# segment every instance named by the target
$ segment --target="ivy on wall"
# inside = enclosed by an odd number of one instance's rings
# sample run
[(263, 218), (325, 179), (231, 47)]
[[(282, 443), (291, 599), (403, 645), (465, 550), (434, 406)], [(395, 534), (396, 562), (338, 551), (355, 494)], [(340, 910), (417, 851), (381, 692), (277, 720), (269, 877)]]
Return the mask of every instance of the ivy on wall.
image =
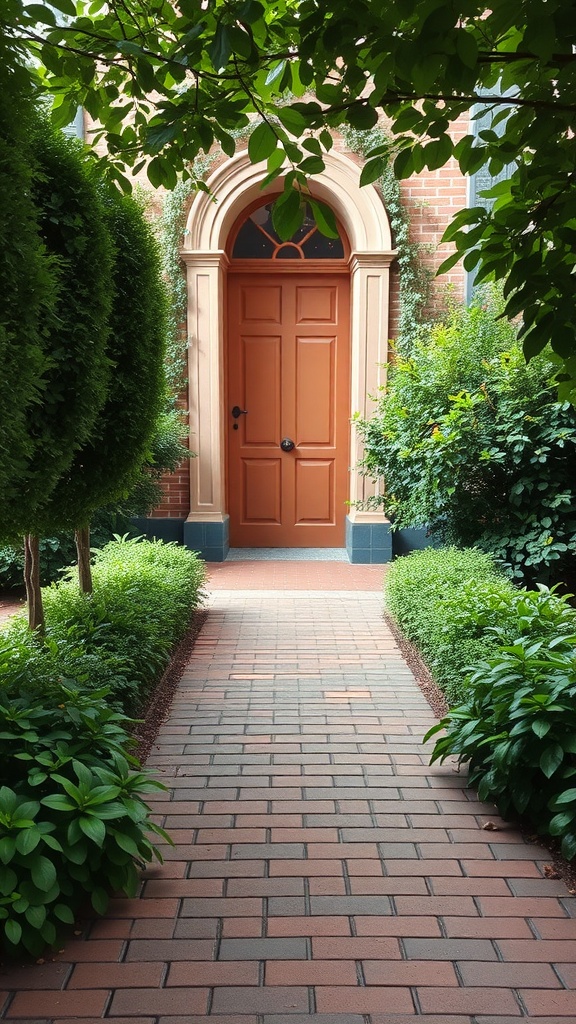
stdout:
[(402, 200), (399, 180), (394, 176), (392, 142), (383, 129), (377, 127), (368, 132), (345, 127), (341, 133), (350, 150), (363, 157), (377, 147), (389, 152), (389, 160), (383, 160), (383, 172), (374, 182), (382, 196), (390, 222), (397, 254), (397, 263), (399, 271), (399, 301), (398, 336), (395, 346), (402, 355), (409, 355), (418, 335), (425, 309), (429, 299), (432, 274), (422, 263), (421, 256), (425, 247), (410, 239), (410, 214)]

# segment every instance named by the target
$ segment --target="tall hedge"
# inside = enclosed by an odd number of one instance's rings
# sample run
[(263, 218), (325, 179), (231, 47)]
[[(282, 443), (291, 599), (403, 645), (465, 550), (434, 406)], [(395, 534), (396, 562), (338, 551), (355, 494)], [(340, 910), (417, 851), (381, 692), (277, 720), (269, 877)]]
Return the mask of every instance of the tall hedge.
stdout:
[(164, 386), (163, 367), (166, 304), (158, 246), (139, 204), (131, 198), (107, 189), (104, 195), (105, 220), (114, 248), (113, 272), (113, 298), (109, 321), (110, 329), (107, 352), (112, 368), (107, 396), (94, 429), (84, 444), (77, 449), (69, 469), (53, 490), (49, 507), (51, 524), (57, 528), (86, 526), (95, 510), (116, 501), (128, 492), (139, 478), (141, 467), (148, 454), (162, 404)]
[(46, 249), (55, 261), (57, 269), (58, 296), (52, 317), (46, 321), (44, 341), (48, 364), (42, 401), (35, 404), (28, 413), (28, 430), (36, 448), (22, 477), (13, 524), (19, 533), (42, 533), (52, 526), (53, 504), (49, 500), (60, 478), (69, 470), (76, 450), (87, 440), (94, 428), (106, 397), (111, 368), (107, 352), (109, 321), (113, 290), (112, 269), (112, 251), (104, 206), (95, 180), (89, 170), (80, 145), (56, 131), (42, 118), (38, 118), (32, 134), (32, 147), (37, 169), (33, 181), (32, 198), (38, 209), (41, 235)]
[[(0, 535), (7, 535), (20, 505), (20, 481), (36, 451), (38, 440), (28, 431), (28, 414), (44, 393), (46, 364), (42, 329), (55, 298), (55, 281), (53, 272), (39, 233), (38, 216), (31, 192), (34, 177), (29, 148), (31, 121), (34, 115), (34, 98), (28, 74), (21, 64), (15, 41), (2, 31), (0, 36), (0, 216), (0, 500), (2, 511)], [(14, 5), (11, 0), (6, 0), (8, 17)]]

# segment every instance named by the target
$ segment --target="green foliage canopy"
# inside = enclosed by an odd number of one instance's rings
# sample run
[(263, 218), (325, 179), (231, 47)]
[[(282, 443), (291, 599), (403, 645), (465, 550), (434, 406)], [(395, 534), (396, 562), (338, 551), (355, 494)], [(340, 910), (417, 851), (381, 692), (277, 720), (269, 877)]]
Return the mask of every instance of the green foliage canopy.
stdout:
[(96, 183), (88, 173), (79, 149), (59, 131), (54, 129), (42, 118), (37, 118), (30, 132), (34, 171), (31, 196), (37, 210), (40, 238), (55, 267), (56, 301), (43, 326), (43, 355), (46, 362), (41, 400), (32, 402), (27, 411), (25, 428), (30, 441), (30, 454), (20, 473), (11, 482), (12, 500), (3, 506), (2, 534), (8, 538), (24, 533), (40, 533), (52, 525), (50, 497), (59, 480), (69, 469), (76, 450), (90, 436), (105, 398), (110, 374), (110, 362), (107, 355), (108, 323), (112, 290), (112, 256), (109, 233), (104, 222), (104, 209)]
[(427, 525), (445, 541), (462, 546), (476, 545), (507, 562), (517, 579), (561, 580), (570, 560), (576, 538), (576, 485), (575, 476), (576, 414), (570, 403), (558, 401), (552, 381), (553, 366), (541, 355), (526, 365), (510, 325), (495, 318), (496, 309), (478, 306), (454, 309), (447, 324), (436, 325), (423, 337), (410, 358), (398, 358), (373, 420), (358, 423), (366, 445), (364, 467), (369, 476), (386, 478), (386, 495), (381, 501), (399, 526)]
[[(66, 124), (80, 104), (100, 123), (111, 164), (120, 176), (126, 166), (146, 167), (152, 184), (174, 187), (179, 171), (187, 172), (199, 151), (207, 152), (215, 141), (231, 156), (235, 148), (234, 132), (246, 125), (252, 112), (262, 119), (248, 149), (252, 160), (268, 162), (269, 180), (284, 173), (286, 190), (275, 214), (277, 231), (289, 238), (302, 218), (302, 206), (293, 189), (307, 189), (309, 177), (323, 169), (323, 152), (331, 146), (330, 129), (346, 125), (361, 131), (373, 128), (382, 112), (391, 120), (395, 174), (403, 178), (426, 168), (436, 170), (454, 156), (465, 175), (486, 166), (492, 174), (509, 167), (512, 176), (497, 187), (492, 211), (480, 207), (457, 214), (447, 235), (481, 279), (506, 279), (507, 315), (523, 314), (524, 350), (529, 357), (550, 343), (565, 367), (565, 396), (571, 395), (576, 375), (576, 316), (572, 299), (576, 251), (576, 146), (576, 22), (574, 0), (550, 0), (544, 5), (518, 0), (496, 0), (491, 4), (467, 0), (449, 6), (433, 0), (405, 0), (400, 4), (358, 0), (353, 9), (343, 0), (208, 0), (200, 5), (193, 0), (161, 0), (151, 9), (136, 0), (110, 5), (103, 0), (57, 0), (52, 6), (69, 17), (60, 25), (52, 8), (29, 3), (9, 29), (21, 36), (44, 67), (42, 83), (53, 91), (57, 123)], [(458, 140), (448, 132), (456, 119), (479, 106), (494, 112), (492, 127), (476, 135), (470, 129)], [(377, 180), (390, 156), (389, 147), (373, 149), (363, 172), (363, 182)]]
[(37, 442), (28, 432), (28, 417), (33, 406), (41, 399), (46, 383), (47, 360), (44, 350), (43, 328), (55, 299), (55, 276), (38, 231), (38, 214), (31, 195), (33, 172), (29, 143), (30, 128), (33, 115), (33, 97), (29, 77), (21, 66), (21, 57), (6, 37), (0, 33), (0, 193), (0, 279), (2, 283), (0, 302), (0, 494), (4, 513), (17, 496), (19, 477), (34, 456)]
[(157, 243), (138, 203), (112, 189), (106, 189), (103, 199), (106, 226), (110, 234), (114, 250), (112, 274), (112, 306), (108, 323), (109, 333), (106, 354), (113, 367), (105, 401), (89, 439), (76, 452), (69, 470), (59, 481), (50, 499), (50, 521), (55, 528), (76, 527), (88, 524), (95, 510), (112, 503), (128, 493), (135, 483), (140, 481), (141, 467), (149, 453), (150, 444), (158, 423), (164, 390), (163, 363), (165, 328), (164, 322), (165, 296), (161, 275), (161, 262)]

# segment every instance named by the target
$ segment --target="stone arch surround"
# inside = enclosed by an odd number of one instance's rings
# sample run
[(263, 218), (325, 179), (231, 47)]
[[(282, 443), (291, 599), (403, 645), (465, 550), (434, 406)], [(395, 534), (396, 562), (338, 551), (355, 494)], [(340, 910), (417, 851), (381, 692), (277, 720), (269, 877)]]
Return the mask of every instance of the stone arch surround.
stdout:
[[(252, 165), (245, 150), (219, 166), (208, 179), (210, 194), (198, 192), (190, 207), (181, 257), (185, 265), (187, 281), (188, 377), (188, 403), (190, 419), (190, 448), (198, 454), (190, 463), (190, 513), (184, 526), (184, 543), (211, 561), (223, 561), (228, 551), (228, 517), (226, 505), (226, 480), (225, 333), (224, 316), (228, 260), (226, 245), (231, 228), (243, 210), (255, 200), (278, 192), (278, 182), (261, 189), (266, 172), (266, 164)], [(359, 187), (359, 167), (339, 152), (325, 155), (326, 170), (310, 181), (311, 194), (331, 206), (344, 228), (350, 242), (351, 310), (351, 365), (350, 414), (369, 415), (374, 406), (369, 396), (375, 394), (382, 381), (388, 354), (390, 266), (395, 256), (389, 222), (383, 202), (373, 186)], [(351, 562), (384, 562), (391, 557), (389, 527), (382, 513), (359, 512), (352, 507), (347, 517), (346, 542)], [(362, 450), (351, 423), (351, 462), (349, 499), (352, 503), (371, 494), (369, 484), (354, 467)]]

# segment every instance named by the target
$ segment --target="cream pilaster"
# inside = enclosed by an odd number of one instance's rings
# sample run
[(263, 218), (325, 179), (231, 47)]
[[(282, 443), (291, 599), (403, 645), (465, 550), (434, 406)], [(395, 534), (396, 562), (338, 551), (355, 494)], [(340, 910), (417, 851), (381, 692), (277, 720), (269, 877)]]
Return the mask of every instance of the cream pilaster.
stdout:
[(225, 489), (225, 459), (224, 442), (225, 434), (224, 323), (223, 297), (225, 275), (228, 259), (223, 250), (211, 251), (184, 251), (181, 255), (186, 266), (187, 278), (188, 356), (189, 389), (190, 446), (197, 456), (190, 461), (190, 514), (187, 521), (222, 522), (226, 512)]

